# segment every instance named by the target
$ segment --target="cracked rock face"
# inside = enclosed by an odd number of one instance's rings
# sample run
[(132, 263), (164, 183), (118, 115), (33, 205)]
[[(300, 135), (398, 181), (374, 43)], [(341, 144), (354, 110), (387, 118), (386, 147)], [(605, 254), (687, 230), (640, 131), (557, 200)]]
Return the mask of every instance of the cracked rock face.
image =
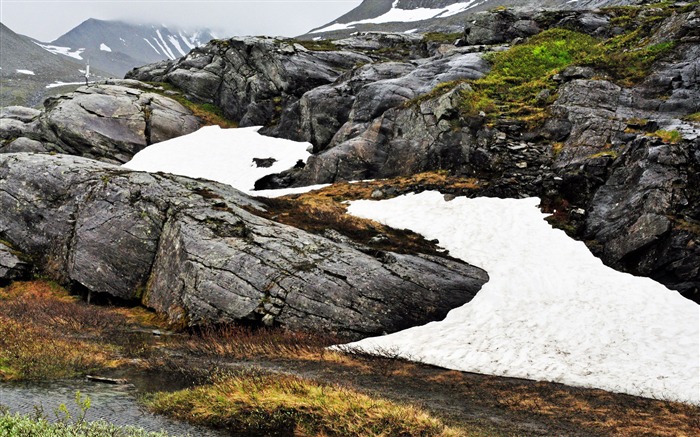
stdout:
[(371, 58), (352, 51), (311, 51), (298, 44), (271, 38), (246, 37), (211, 42), (205, 46), (193, 50), (186, 56), (177, 60), (158, 63), (136, 68), (128, 73), (126, 77), (147, 81), (169, 82), (182, 90), (193, 100), (215, 104), (222, 108), (227, 117), (240, 122), (241, 126), (265, 125), (286, 105), (299, 99), (303, 93), (319, 86), (331, 83), (343, 73), (359, 63), (369, 62)]
[(6, 245), (4, 242), (0, 242), (0, 284), (10, 281), (25, 278), (28, 274), (30, 269), (30, 265), (22, 260), (19, 253)]
[(201, 123), (191, 112), (175, 101), (155, 93), (118, 85), (92, 85), (60, 97), (48, 99), (42, 112), (19, 107), (6, 108), (0, 114), (0, 153), (27, 152), (55, 152), (77, 155), (119, 164), (129, 161), (133, 155), (149, 145), (193, 132), (201, 127)]
[(0, 238), (31, 258), (37, 271), (66, 283), (78, 284), (90, 290), (132, 300), (136, 299), (166, 315), (175, 323), (191, 325), (241, 321), (326, 332), (353, 339), (397, 330), (443, 318), (449, 310), (468, 302), (488, 278), (484, 271), (466, 264), (434, 256), (375, 253), (360, 246), (334, 241), (259, 217), (249, 211), (262, 206), (229, 186), (200, 180), (136, 172), (74, 156), (54, 156), (18, 153), (0, 155)]

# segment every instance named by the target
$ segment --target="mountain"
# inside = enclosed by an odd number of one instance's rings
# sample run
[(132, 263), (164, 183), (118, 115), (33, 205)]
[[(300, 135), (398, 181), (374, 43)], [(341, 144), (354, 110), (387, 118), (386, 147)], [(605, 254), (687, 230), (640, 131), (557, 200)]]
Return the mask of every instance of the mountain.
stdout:
[(635, 0), (547, 0), (535, 2), (528, 0), (365, 0), (359, 6), (335, 20), (311, 31), (301, 37), (312, 38), (318, 37), (335, 38), (342, 37), (358, 31), (383, 31), (412, 33), (429, 31), (460, 32), (464, 27), (465, 18), (471, 14), (500, 7), (509, 7), (515, 9), (589, 9), (607, 6), (628, 5), (642, 2)]
[[(59, 56), (50, 53), (40, 47), (30, 38), (16, 33), (4, 25), (0, 23), (0, 81), (0, 106), (6, 106), (19, 104), (33, 106), (41, 103), (46, 96), (51, 93), (58, 83), (82, 83), (84, 79), (85, 62), (65, 56)], [(91, 72), (99, 76), (106, 74), (94, 69)]]
[(162, 25), (138, 25), (115, 21), (88, 19), (67, 33), (50, 43), (40, 43), (42, 47), (49, 51), (89, 61), (91, 66), (106, 71), (112, 76), (122, 78), (127, 71), (134, 67), (166, 59), (175, 59), (188, 53), (191, 49), (204, 44), (215, 37), (207, 30), (189, 32), (175, 28), (168, 28)]

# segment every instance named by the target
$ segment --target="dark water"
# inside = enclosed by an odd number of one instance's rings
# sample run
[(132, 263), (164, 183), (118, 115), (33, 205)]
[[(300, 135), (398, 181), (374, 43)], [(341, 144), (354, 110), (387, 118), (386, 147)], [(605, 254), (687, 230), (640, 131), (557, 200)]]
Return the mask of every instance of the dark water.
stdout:
[(132, 381), (135, 385), (116, 385), (80, 380), (59, 381), (47, 383), (26, 383), (16, 384), (0, 383), (0, 404), (8, 407), (11, 413), (33, 414), (40, 408), (48, 420), (55, 420), (57, 408), (64, 403), (73, 417), (77, 417), (80, 411), (75, 402), (75, 391), (80, 391), (82, 395), (90, 397), (91, 405), (84, 418), (89, 421), (103, 420), (120, 426), (127, 425), (136, 426), (149, 431), (164, 431), (173, 436), (222, 436), (231, 434), (194, 426), (150, 413), (137, 402), (138, 396), (143, 393), (156, 390), (165, 390), (171, 387), (155, 375), (141, 375), (142, 381)]

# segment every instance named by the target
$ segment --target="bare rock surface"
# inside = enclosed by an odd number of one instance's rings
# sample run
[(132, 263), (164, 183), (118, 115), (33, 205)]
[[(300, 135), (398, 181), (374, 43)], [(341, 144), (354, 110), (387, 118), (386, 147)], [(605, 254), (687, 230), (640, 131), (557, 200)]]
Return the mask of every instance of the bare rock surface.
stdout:
[(129, 300), (138, 300), (166, 315), (176, 324), (191, 325), (240, 321), (333, 333), (350, 339), (391, 332), (444, 317), (448, 311), (469, 301), (488, 278), (484, 271), (466, 264), (433, 256), (378, 252), (355, 245), (341, 243), (261, 218), (251, 212), (262, 206), (231, 187), (207, 181), (131, 171), (79, 157), (19, 153), (0, 155), (0, 238), (11, 243), (20, 252), (30, 256), (37, 271), (73, 286)]
[(132, 81), (121, 85), (94, 85), (83, 87), (72, 93), (47, 100), (43, 111), (19, 107), (3, 108), (0, 112), (0, 153), (25, 152), (58, 152), (88, 157), (112, 163), (123, 163), (148, 145), (193, 132), (201, 126), (201, 122), (187, 109), (175, 101), (153, 92), (144, 91), (133, 86), (149, 86)]
[(29, 264), (21, 259), (21, 255), (16, 251), (5, 244), (5, 242), (0, 241), (0, 284), (10, 281), (24, 278), (29, 274), (30, 266)]

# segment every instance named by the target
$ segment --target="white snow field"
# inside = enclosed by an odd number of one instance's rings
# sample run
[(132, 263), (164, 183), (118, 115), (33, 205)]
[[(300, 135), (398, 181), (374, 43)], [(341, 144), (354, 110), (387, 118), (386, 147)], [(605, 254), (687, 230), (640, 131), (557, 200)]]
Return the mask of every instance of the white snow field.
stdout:
[(48, 51), (55, 54), (59, 54), (71, 57), (79, 60), (83, 60), (81, 54), (86, 49), (81, 48), (74, 50), (69, 47), (65, 47), (57, 46), (42, 44), (36, 42), (34, 43)]
[[(581, 243), (552, 228), (537, 207), (540, 199), (457, 198), (447, 203), (440, 193), (430, 192), (387, 200), (351, 202), (349, 213), (380, 221), (394, 227), (412, 229), (430, 239), (436, 238), (454, 256), (486, 270), (491, 278), (471, 302), (450, 312), (444, 320), (381, 337), (373, 338), (343, 346), (377, 352), (396, 352), (406, 358), (456, 370), (549, 381), (651, 397), (700, 404), (700, 306), (650, 279), (637, 277), (607, 268)], [(254, 195), (276, 196), (323, 187), (319, 186), (285, 190), (251, 191), (256, 180), (266, 175), (284, 170), (309, 157), (308, 144), (262, 136), (253, 128), (225, 129), (214, 126), (202, 128), (195, 133), (146, 147), (124, 166), (135, 170), (160, 171), (218, 181)], [(252, 158), (273, 158), (277, 160), (271, 168), (256, 168)]]
[(398, 7), (399, 0), (396, 0), (389, 11), (382, 15), (377, 17), (345, 23), (336, 23), (321, 29), (316, 30), (310, 33), (316, 33), (350, 29), (359, 24), (378, 24), (394, 22), (413, 22), (440, 17), (446, 17), (457, 14), (471, 8), (479, 5), (484, 0), (470, 0), (446, 6), (442, 8), (428, 8), (402, 9)]
[(700, 404), (700, 306), (650, 279), (637, 277), (610, 269), (590, 253), (584, 244), (551, 227), (537, 207), (540, 199), (457, 198), (448, 202), (436, 191), (381, 201), (355, 201), (348, 207), (351, 214), (380, 221), (394, 227), (412, 229), (430, 239), (437, 238), (452, 255), (486, 270), (491, 278), (471, 302), (450, 312), (444, 320), (380, 337), (367, 339), (341, 347), (380, 353), (390, 351), (408, 359), (457, 370), (504, 376), (551, 381), (577, 386), (597, 388), (634, 395)]
[[(231, 185), (239, 190), (260, 196), (265, 193), (253, 191), (255, 181), (269, 174), (278, 173), (292, 167), (300, 160), (305, 161), (310, 155), (307, 149), (312, 145), (308, 143), (263, 136), (258, 133), (259, 127), (253, 127), (233, 129), (223, 129), (218, 126), (206, 126), (193, 133), (149, 146), (135, 155), (124, 167), (131, 169), (152, 172), (165, 172), (197, 178), (204, 178)], [(270, 167), (257, 167), (253, 158), (263, 159), (272, 158), (276, 160)]]

